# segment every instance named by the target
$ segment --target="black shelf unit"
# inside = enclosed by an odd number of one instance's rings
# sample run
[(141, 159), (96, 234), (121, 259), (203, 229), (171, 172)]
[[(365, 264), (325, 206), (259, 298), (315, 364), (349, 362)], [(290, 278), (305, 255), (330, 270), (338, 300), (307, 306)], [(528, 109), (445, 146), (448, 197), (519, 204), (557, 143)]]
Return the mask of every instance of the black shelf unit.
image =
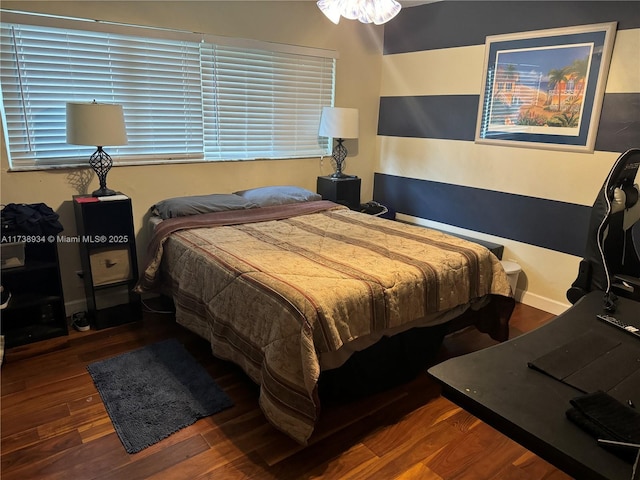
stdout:
[(22, 266), (2, 269), (2, 284), (5, 290), (11, 293), (11, 298), (6, 308), (2, 310), (1, 332), (5, 339), (5, 347), (10, 348), (27, 344), (68, 334), (63, 292), (59, 266), (57, 243), (48, 239), (42, 242), (25, 244), (25, 260)]
[(321, 195), (323, 199), (328, 200), (345, 205), (354, 210), (358, 210), (360, 206), (361, 184), (361, 179), (355, 176), (351, 176), (339, 178), (328, 176), (319, 176), (317, 179), (317, 192)]
[(133, 290), (138, 278), (138, 269), (131, 199), (119, 193), (115, 199), (106, 198), (102, 200), (86, 195), (74, 196), (74, 208), (79, 239), (80, 252), (88, 315), (92, 328), (101, 329), (136, 321), (142, 319), (141, 298)]

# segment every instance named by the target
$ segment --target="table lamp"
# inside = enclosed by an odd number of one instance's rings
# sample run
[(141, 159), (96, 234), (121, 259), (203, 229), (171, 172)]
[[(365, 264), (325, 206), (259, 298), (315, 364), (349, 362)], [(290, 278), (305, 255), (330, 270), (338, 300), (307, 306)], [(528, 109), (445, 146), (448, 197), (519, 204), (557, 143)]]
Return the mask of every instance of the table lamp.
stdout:
[(324, 107), (322, 111), (319, 132), (319, 136), (334, 138), (337, 142), (332, 154), (336, 168), (335, 172), (330, 176), (334, 178), (344, 178), (349, 177), (342, 172), (344, 161), (347, 155), (347, 150), (343, 143), (344, 139), (358, 138), (359, 132), (359, 110), (354, 108), (330, 107)]
[(127, 138), (122, 105), (99, 103), (95, 101), (88, 103), (66, 103), (66, 133), (67, 143), (75, 145), (87, 145), (96, 146), (97, 150), (91, 155), (89, 163), (95, 172), (99, 180), (100, 188), (92, 193), (93, 197), (116, 195), (115, 191), (107, 188), (106, 181), (107, 174), (113, 164), (111, 157), (103, 150), (103, 146), (123, 145), (127, 144)]

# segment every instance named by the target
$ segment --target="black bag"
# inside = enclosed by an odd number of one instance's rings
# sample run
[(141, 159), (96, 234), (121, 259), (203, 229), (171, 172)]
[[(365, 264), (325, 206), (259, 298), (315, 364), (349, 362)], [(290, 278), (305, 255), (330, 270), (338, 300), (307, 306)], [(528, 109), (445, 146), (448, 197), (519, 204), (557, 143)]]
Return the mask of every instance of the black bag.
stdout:
[(59, 215), (53, 211), (50, 207), (43, 203), (27, 204), (20, 204), (10, 203), (3, 208), (0, 212), (1, 220), (2, 236), (15, 235), (54, 235), (62, 231), (63, 227), (59, 221)]

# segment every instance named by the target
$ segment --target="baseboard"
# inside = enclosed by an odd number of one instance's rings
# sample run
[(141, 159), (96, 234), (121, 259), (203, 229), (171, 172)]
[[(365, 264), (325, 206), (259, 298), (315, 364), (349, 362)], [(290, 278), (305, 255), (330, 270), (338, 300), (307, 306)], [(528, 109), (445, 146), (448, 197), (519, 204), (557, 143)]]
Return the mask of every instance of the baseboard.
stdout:
[(87, 300), (83, 299), (76, 300), (65, 302), (65, 312), (67, 317), (71, 317), (74, 313), (86, 311), (87, 309), (86, 301)]
[[(86, 300), (84, 299), (79, 299), (65, 302), (65, 312), (67, 317), (71, 317), (74, 313), (78, 312), (82, 312), (87, 310)], [(141, 295), (143, 301), (157, 298), (162, 296), (160, 294), (151, 292), (153, 293), (145, 293)]]
[(527, 291), (517, 290), (514, 298), (519, 302), (532, 307), (557, 315), (564, 313), (571, 306), (569, 303), (565, 304)]

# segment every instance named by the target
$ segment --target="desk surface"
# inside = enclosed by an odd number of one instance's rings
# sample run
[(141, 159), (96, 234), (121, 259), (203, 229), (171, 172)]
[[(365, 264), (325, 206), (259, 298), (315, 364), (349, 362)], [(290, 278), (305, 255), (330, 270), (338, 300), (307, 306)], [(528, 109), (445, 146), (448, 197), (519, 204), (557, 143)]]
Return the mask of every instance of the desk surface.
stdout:
[[(602, 313), (603, 292), (591, 292), (567, 311), (542, 327), (507, 342), (476, 352), (448, 360), (429, 369), (429, 373), (442, 383), (444, 396), (570, 475), (578, 479), (627, 480), (631, 478), (632, 466), (597, 445), (596, 440), (567, 419), (565, 413), (570, 406), (570, 399), (583, 394), (579, 390), (528, 367), (528, 363), (575, 338), (579, 334), (589, 330), (622, 342), (626, 348), (637, 349), (637, 358), (640, 362), (640, 339), (596, 319), (596, 313)], [(620, 298), (614, 316), (629, 323), (640, 321), (640, 303)]]

